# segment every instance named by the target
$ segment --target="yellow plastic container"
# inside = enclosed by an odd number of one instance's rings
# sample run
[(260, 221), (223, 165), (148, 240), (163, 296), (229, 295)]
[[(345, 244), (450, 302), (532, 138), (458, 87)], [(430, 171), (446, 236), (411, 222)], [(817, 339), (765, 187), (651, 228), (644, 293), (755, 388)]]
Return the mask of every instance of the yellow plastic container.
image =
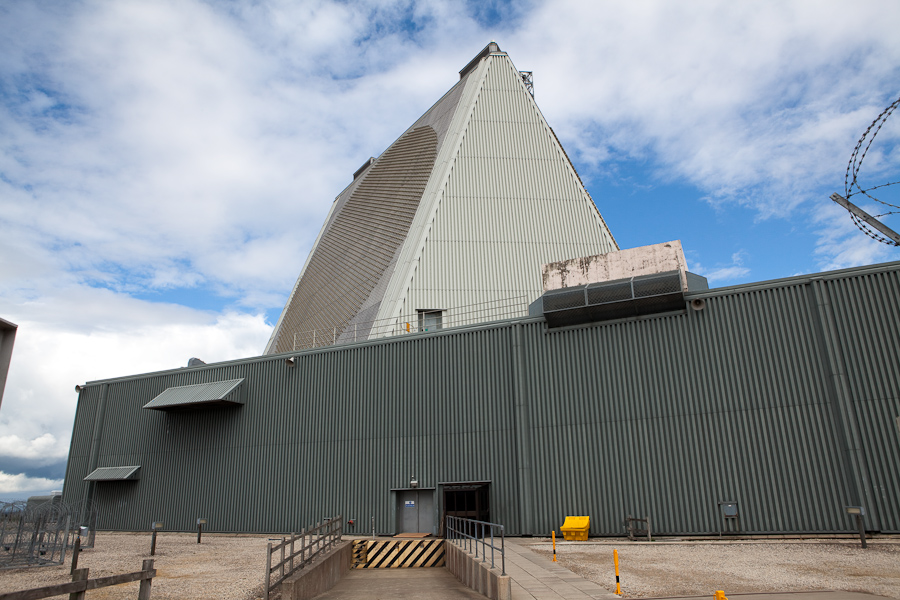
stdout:
[(587, 541), (590, 524), (590, 516), (567, 516), (561, 530), (566, 541)]

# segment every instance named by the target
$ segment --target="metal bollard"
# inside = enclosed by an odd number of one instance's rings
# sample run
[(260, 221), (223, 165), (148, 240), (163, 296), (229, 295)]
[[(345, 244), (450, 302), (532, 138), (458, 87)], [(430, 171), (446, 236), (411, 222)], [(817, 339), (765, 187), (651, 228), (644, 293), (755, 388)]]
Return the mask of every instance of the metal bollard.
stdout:
[(619, 563), (618, 554), (615, 548), (613, 553), (614, 557), (615, 570), (616, 588), (616, 594), (621, 595), (620, 581), (619, 572)]

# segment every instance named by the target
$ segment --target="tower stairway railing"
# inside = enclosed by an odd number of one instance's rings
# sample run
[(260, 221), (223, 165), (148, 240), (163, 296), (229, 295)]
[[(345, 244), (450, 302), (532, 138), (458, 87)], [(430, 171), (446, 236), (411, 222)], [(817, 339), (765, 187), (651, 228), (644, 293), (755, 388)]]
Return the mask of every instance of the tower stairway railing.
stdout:
[(447, 309), (421, 310), (413, 314), (371, 321), (361, 322), (352, 321), (349, 325), (314, 329), (293, 333), (292, 351), (325, 347), (393, 336), (430, 332), (500, 320), (525, 316), (528, 311), (527, 296), (523, 295), (471, 304)]

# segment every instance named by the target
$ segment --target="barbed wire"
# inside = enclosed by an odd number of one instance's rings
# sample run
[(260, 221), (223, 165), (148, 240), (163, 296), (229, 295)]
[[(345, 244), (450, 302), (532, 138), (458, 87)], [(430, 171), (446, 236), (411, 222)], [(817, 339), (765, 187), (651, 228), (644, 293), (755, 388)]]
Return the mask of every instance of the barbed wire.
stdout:
[[(861, 194), (885, 206), (900, 209), (898, 205), (879, 199), (869, 192), (899, 184), (900, 181), (892, 181), (867, 188), (863, 188), (859, 183), (858, 177), (864, 160), (874, 140), (886, 121), (900, 105), (900, 96), (894, 102), (884, 109), (865, 131), (857, 143), (852, 154), (845, 173), (845, 198), (849, 199), (854, 195)], [(881, 235), (875, 231), (864, 221), (851, 212), (851, 218), (857, 228), (870, 237), (880, 242), (892, 245), (899, 245), (895, 241)], [(896, 214), (900, 211), (891, 210), (876, 216), (876, 218)]]

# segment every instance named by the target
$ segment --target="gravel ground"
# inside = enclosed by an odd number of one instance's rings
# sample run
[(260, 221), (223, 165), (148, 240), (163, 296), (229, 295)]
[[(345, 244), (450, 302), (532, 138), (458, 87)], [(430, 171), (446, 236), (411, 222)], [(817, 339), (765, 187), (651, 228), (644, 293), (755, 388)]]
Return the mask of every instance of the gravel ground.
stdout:
[[(864, 592), (900, 600), (900, 539), (870, 541), (868, 550), (862, 550), (857, 542), (826, 540), (745, 542), (672, 542), (635, 543), (624, 540), (557, 544), (558, 562), (574, 572), (614, 592), (615, 588), (612, 551), (618, 549), (622, 590), (626, 597), (709, 596), (716, 590), (724, 590), (727, 594), (821, 590), (842, 590)], [(265, 566), (265, 550), (269, 536), (204, 534), (203, 543), (197, 546), (195, 533), (161, 533), (158, 537), (152, 593), (153, 600), (253, 600), (261, 598)], [(102, 533), (97, 534), (95, 548), (82, 551), (78, 566), (89, 568), (91, 578), (138, 571), (149, 554), (150, 533)], [(70, 555), (64, 565), (29, 569), (0, 570), (0, 593), (69, 582)], [(138, 582), (90, 591), (91, 600), (135, 599)], [(549, 541), (537, 540), (529, 548), (548, 557), (553, 553)]]
[[(90, 568), (89, 577), (93, 578), (140, 571), (143, 559), (154, 558), (157, 575), (153, 580), (151, 598), (155, 600), (247, 600), (261, 598), (264, 579), (266, 548), (269, 535), (245, 535), (203, 534), (201, 545), (196, 544), (196, 533), (159, 533), (157, 539), (156, 556), (150, 557), (150, 533), (99, 532), (96, 537), (95, 548), (83, 550), (79, 558), (78, 568)], [(67, 553), (66, 562), (61, 566), (6, 570), (0, 570), (0, 592), (9, 592), (71, 581), (70, 570), (71, 553)], [(86, 596), (91, 600), (133, 599), (137, 597), (139, 582), (135, 582), (90, 591)]]
[[(726, 595), (742, 593), (835, 590), (863, 592), (900, 600), (900, 539), (872, 541), (864, 551), (858, 542), (827, 540), (744, 542), (661, 542), (639, 543), (626, 541), (557, 543), (557, 560), (568, 569), (614, 592), (615, 580), (613, 549), (618, 549), (622, 592), (625, 597), (712, 596), (715, 590), (724, 590)], [(548, 557), (552, 555), (552, 545), (542, 541), (530, 546), (532, 550)]]

